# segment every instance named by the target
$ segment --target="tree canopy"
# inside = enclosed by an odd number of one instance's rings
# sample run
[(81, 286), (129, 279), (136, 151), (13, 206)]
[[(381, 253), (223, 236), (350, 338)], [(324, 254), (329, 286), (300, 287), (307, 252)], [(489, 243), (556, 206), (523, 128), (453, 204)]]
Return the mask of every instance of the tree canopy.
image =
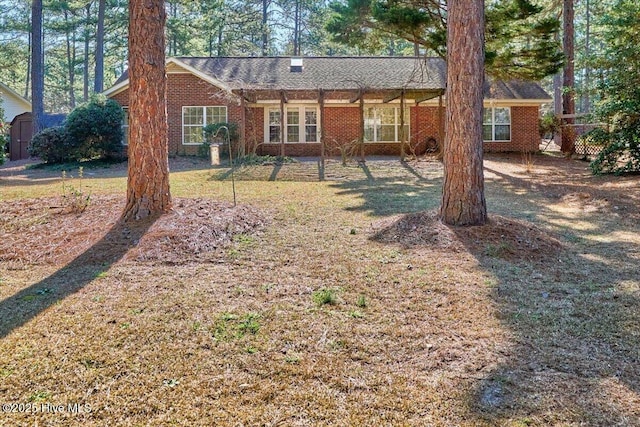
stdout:
[[(488, 73), (500, 79), (520, 78), (537, 80), (556, 72), (563, 64), (563, 55), (558, 41), (559, 21), (530, 0), (489, 1), (485, 13), (486, 36), (485, 61)], [(385, 38), (398, 37), (414, 44), (428, 55), (446, 56), (446, 36), (447, 14), (445, 2), (440, 0), (343, 0), (329, 5), (334, 12), (327, 25), (335, 40), (352, 46), (367, 47), (376, 46)]]
[(600, 74), (597, 85), (599, 97), (595, 105), (595, 112), (600, 122), (609, 124), (606, 129), (598, 129), (591, 133), (590, 138), (608, 145), (594, 161), (591, 166), (595, 173), (616, 173), (640, 171), (640, 52), (637, 47), (637, 43), (640, 38), (640, 5), (634, 0), (617, 0), (608, 13), (598, 19), (604, 43), (603, 54), (594, 61)]

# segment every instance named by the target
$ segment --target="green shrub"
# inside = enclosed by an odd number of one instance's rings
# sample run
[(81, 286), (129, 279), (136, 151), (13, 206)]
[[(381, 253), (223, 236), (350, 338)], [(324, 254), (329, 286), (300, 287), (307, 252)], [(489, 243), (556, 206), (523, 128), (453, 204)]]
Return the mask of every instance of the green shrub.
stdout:
[(605, 146), (598, 155), (590, 164), (591, 169), (594, 174), (601, 174), (610, 173), (617, 174), (640, 171), (640, 117), (632, 116), (620, 116), (616, 121), (609, 131), (599, 128), (588, 133), (586, 137), (590, 143)]
[(225, 131), (220, 129), (224, 127), (228, 128), (229, 134), (229, 140), (232, 144), (236, 143), (239, 139), (238, 126), (234, 123), (215, 123), (204, 126), (203, 130), (204, 134), (205, 141), (210, 144), (213, 143), (227, 143), (227, 136)]
[(74, 147), (70, 140), (64, 127), (60, 126), (45, 129), (33, 136), (28, 148), (29, 154), (32, 156), (38, 157), (43, 161), (49, 163), (62, 163), (68, 161), (75, 160), (74, 155), (78, 147)]
[(541, 138), (553, 139), (555, 135), (559, 133), (561, 128), (561, 120), (552, 112), (548, 112), (539, 118), (539, 134)]
[[(227, 144), (228, 141), (231, 147), (232, 153), (234, 159), (240, 157), (242, 154), (238, 143), (239, 141), (238, 125), (234, 123), (216, 123), (207, 125), (203, 129), (205, 142), (199, 150), (198, 154), (204, 157), (209, 157), (209, 146), (214, 143), (223, 144), (221, 147), (221, 154), (224, 153), (228, 155), (229, 146)], [(223, 128), (228, 129), (228, 135), (229, 139), (227, 141), (227, 132), (224, 130), (220, 130)]]
[(96, 96), (90, 101), (75, 108), (67, 117), (63, 126), (45, 129), (33, 137), (29, 149), (30, 154), (48, 163), (60, 163), (70, 161), (101, 158), (109, 160), (121, 160), (124, 156), (122, 123), (124, 118), (124, 112), (118, 103), (101, 96)]
[(4, 164), (5, 159), (6, 155), (6, 150), (8, 143), (8, 128), (9, 126), (4, 123), (3, 123), (0, 118), (0, 165)]
[(65, 127), (69, 138), (77, 148), (73, 156), (76, 160), (95, 158), (118, 159), (123, 158), (124, 148), (122, 144), (124, 136), (122, 126), (124, 112), (116, 101), (100, 96), (95, 96), (90, 101), (75, 108), (68, 116), (65, 122)]

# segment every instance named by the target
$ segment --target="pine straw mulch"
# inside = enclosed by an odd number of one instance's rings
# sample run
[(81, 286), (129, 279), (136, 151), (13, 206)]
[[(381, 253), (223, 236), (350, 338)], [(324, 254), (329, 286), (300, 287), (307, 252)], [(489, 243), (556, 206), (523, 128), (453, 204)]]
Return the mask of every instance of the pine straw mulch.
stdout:
[(15, 268), (23, 266), (47, 264), (56, 265), (66, 264), (82, 254), (85, 261), (94, 263), (113, 262), (119, 259), (174, 264), (193, 262), (214, 261), (222, 250), (231, 243), (235, 235), (256, 233), (267, 224), (265, 213), (253, 207), (241, 205), (234, 207), (230, 204), (207, 199), (174, 199), (172, 212), (155, 219), (133, 223), (123, 223), (118, 219), (124, 206), (124, 197), (109, 195), (92, 195), (85, 212), (74, 212), (67, 200), (61, 197), (15, 200), (0, 206), (0, 261)]
[(426, 246), (433, 250), (442, 250), (456, 253), (467, 252), (480, 256), (484, 255), (502, 259), (511, 262), (525, 261), (539, 263), (554, 260), (565, 248), (559, 240), (548, 232), (527, 221), (490, 214), (488, 222), (484, 225), (473, 227), (458, 227), (448, 226), (441, 222), (436, 211), (427, 211), (400, 216), (396, 216), (379, 221), (374, 227), (377, 231), (372, 239), (384, 243), (396, 243), (408, 248)]

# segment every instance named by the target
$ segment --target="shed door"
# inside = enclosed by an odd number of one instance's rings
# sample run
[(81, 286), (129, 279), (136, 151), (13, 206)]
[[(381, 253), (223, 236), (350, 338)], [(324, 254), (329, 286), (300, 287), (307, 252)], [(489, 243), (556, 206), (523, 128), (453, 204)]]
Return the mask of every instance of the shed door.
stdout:
[(21, 159), (26, 159), (30, 157), (27, 149), (30, 141), (33, 135), (32, 122), (31, 120), (20, 121), (20, 156)]
[(13, 121), (11, 131), (11, 139), (10, 160), (17, 160), (26, 159), (30, 157), (27, 149), (33, 133), (32, 130), (32, 121), (30, 116), (18, 117)]

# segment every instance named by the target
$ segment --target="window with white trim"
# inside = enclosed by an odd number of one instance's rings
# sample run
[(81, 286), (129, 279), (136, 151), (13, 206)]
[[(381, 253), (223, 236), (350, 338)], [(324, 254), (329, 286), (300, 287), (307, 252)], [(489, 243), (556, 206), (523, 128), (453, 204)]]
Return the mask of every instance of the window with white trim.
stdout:
[[(385, 106), (383, 107), (371, 107), (365, 108), (364, 115), (364, 140), (367, 142), (399, 142), (401, 139), (401, 112), (400, 107), (395, 107)], [(410, 118), (409, 109), (405, 108), (404, 117), (404, 130), (405, 140), (409, 140), (409, 116)]]
[(510, 107), (501, 107), (499, 108), (484, 108), (483, 113), (483, 141), (511, 141), (511, 111)]
[(128, 140), (129, 134), (128, 136), (129, 128), (129, 111), (128, 107), (123, 107), (123, 120), (122, 124), (123, 136), (122, 144), (126, 146), (128, 145)]
[(281, 113), (280, 109), (268, 109), (268, 143), (277, 143), (281, 142)]
[[(301, 106), (287, 106), (284, 110), (284, 129), (285, 143), (314, 143), (318, 142), (318, 112), (317, 107)], [(279, 107), (273, 107), (265, 110), (266, 132), (265, 138), (267, 143), (281, 143), (281, 111)]]
[(210, 124), (223, 123), (227, 122), (227, 106), (187, 106), (182, 108), (182, 113), (183, 145), (198, 145), (204, 143), (204, 135), (203, 128)]

